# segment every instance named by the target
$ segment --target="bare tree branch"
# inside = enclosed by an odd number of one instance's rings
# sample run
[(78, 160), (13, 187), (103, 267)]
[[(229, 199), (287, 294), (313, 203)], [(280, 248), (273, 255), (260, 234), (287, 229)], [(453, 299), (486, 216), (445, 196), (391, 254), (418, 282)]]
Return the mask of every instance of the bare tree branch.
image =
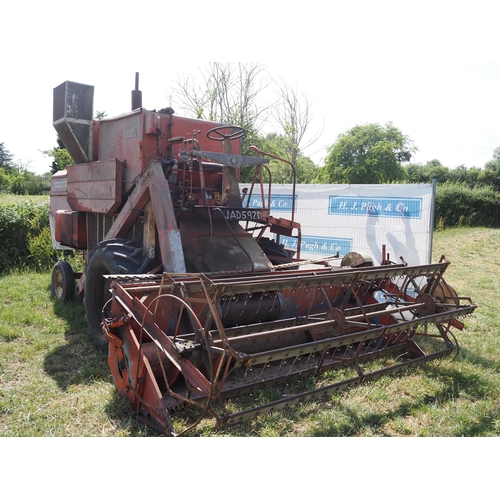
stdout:
[[(279, 97), (274, 116), (276, 120), (283, 130), (290, 144), (290, 150), (291, 162), (295, 165), (298, 156), (301, 152), (314, 144), (318, 139), (322, 132), (318, 131), (311, 136), (307, 135), (315, 116), (312, 112), (312, 103), (309, 97), (304, 93), (299, 91), (281, 79), (277, 84)], [(308, 137), (307, 142), (304, 144), (305, 137)]]
[(262, 126), (268, 106), (258, 106), (257, 97), (267, 86), (263, 77), (265, 67), (254, 63), (228, 63), (214, 62), (208, 64), (204, 69), (200, 69), (197, 77), (178, 77), (172, 92), (178, 98), (181, 108), (190, 115), (198, 118), (217, 122), (238, 125), (257, 132)]

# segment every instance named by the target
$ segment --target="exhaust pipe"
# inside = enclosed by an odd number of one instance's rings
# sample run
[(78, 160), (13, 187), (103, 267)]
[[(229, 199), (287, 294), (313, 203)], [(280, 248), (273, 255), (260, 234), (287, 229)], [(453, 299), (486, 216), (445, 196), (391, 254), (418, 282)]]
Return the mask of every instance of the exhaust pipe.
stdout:
[(132, 90), (132, 110), (142, 108), (142, 91), (139, 90), (139, 74), (140, 73), (136, 72), (135, 77), (135, 90)]

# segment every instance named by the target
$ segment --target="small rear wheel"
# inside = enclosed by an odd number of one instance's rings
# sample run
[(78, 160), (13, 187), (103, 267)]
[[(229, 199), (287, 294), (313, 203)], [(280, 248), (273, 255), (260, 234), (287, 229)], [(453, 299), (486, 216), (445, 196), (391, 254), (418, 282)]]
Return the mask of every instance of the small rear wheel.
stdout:
[(110, 279), (105, 278), (105, 275), (130, 274), (140, 274), (145, 273), (149, 263), (149, 259), (143, 255), (142, 249), (138, 248), (131, 242), (116, 238), (99, 243), (90, 256), (85, 272), (84, 299), (86, 318), (89, 329), (89, 333), (95, 345), (103, 352), (108, 352), (108, 342), (103, 333), (101, 325), (103, 318), (103, 309), (107, 301), (111, 298), (110, 285)]
[(70, 264), (65, 261), (58, 261), (54, 266), (52, 271), (51, 286), (51, 292), (58, 302), (69, 302), (74, 298), (75, 284), (75, 280), (74, 273)]

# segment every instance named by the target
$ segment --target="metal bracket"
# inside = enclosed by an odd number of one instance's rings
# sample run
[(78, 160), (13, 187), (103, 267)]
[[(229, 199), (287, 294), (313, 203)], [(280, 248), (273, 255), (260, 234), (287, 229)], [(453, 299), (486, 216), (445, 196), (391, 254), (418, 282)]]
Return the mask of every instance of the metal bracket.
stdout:
[(269, 159), (256, 157), (235, 155), (231, 154), (208, 152), (210, 151), (201, 151), (196, 149), (192, 149), (191, 154), (199, 158), (204, 158), (233, 168), (241, 167), (256, 166), (269, 163)]

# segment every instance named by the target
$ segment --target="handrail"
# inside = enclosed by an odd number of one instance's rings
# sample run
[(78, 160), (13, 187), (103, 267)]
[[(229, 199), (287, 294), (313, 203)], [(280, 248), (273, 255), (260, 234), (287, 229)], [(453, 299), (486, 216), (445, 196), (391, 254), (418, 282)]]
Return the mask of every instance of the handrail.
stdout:
[(294, 165), (289, 161), (283, 158), (277, 156), (270, 153), (264, 152), (255, 146), (250, 146), (250, 149), (260, 155), (264, 155), (277, 160), (287, 163), (290, 167), (292, 171), (292, 211), (291, 222), (294, 223), (295, 198), (296, 180), (296, 173)]

